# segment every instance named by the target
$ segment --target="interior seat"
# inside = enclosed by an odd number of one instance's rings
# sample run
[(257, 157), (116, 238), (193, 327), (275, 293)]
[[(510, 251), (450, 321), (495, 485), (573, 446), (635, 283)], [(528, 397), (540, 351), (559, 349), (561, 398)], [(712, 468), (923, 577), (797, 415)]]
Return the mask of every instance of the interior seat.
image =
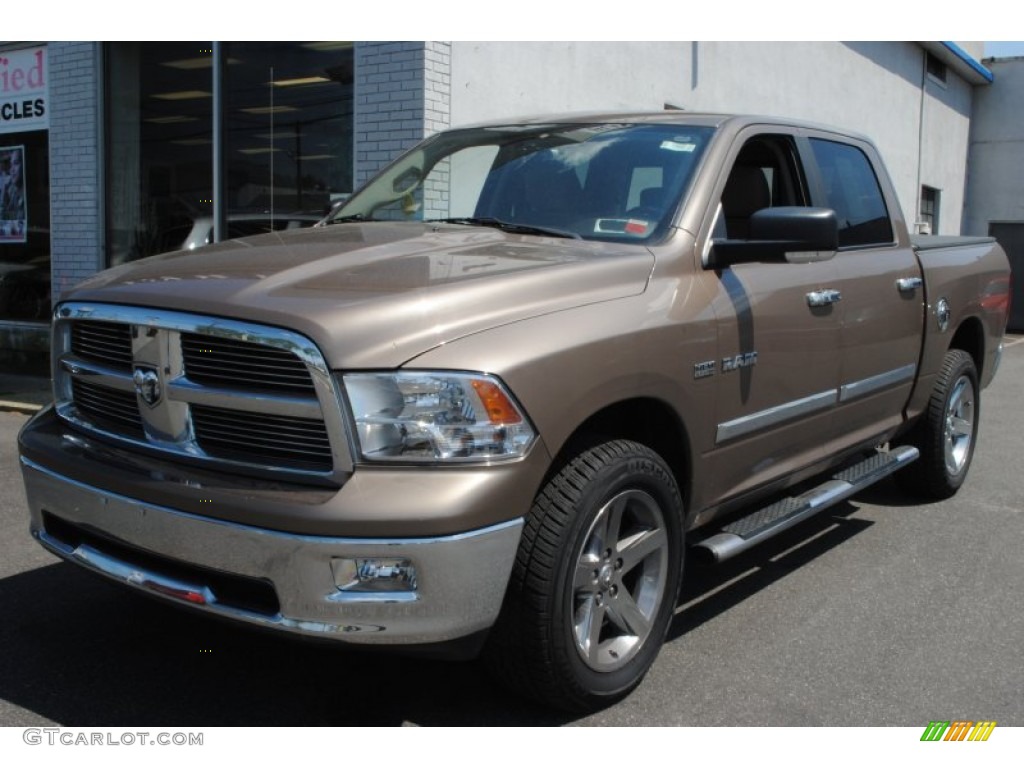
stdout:
[(754, 212), (771, 206), (771, 193), (764, 172), (758, 167), (737, 165), (733, 168), (722, 195), (722, 207), (726, 225), (727, 236), (731, 239), (749, 239), (750, 224), (749, 219)]

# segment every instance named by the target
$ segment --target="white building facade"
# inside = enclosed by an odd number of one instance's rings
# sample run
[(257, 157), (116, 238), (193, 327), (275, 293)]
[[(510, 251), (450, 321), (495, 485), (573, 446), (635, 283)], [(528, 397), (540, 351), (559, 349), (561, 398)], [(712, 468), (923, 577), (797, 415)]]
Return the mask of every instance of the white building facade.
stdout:
[[(28, 169), (23, 181), (36, 195), (20, 228), (25, 238), (0, 241), (0, 364), (4, 349), (40, 349), (53, 302), (70, 285), (106, 267), (175, 247), (203, 220), (220, 217), (228, 236), (263, 217), (268, 228), (307, 221), (347, 194), (404, 149), (433, 132), (452, 126), (544, 113), (681, 109), (697, 112), (756, 113), (805, 119), (867, 134), (876, 142), (885, 160), (908, 220), (941, 235), (963, 231), (969, 142), (977, 103), (991, 87), (992, 73), (979, 61), (982, 43), (518, 42), (413, 41), (409, 42), (209, 43), (78, 43), (0, 44), (0, 83), (33, 82), (41, 88), (47, 121), (31, 126), (0, 120), (0, 158), (16, 158)], [(3, 78), (5, 59), (24, 63), (25, 75)]]

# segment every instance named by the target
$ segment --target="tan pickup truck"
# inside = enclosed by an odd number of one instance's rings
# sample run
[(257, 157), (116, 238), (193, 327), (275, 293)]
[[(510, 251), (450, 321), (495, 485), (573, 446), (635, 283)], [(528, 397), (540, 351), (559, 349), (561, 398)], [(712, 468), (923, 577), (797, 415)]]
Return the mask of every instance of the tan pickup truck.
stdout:
[(49, 550), (73, 563), (162, 598), (243, 622), (350, 643), (482, 655), (509, 685), (559, 707), (598, 708), (634, 689), (652, 664), (674, 615), (686, 552), (723, 560), (894, 472), (924, 495), (948, 497), (965, 481), (977, 437), (980, 393), (997, 371), (1009, 300), (1008, 260), (992, 239), (911, 239), (878, 153), (867, 140), (830, 129), (775, 119), (663, 113), (540, 119), (451, 130), (429, 138), (391, 164), (321, 224), (152, 258), (99, 273), (62, 297), (53, 323), (54, 406), (34, 417), (19, 437), (33, 535)]

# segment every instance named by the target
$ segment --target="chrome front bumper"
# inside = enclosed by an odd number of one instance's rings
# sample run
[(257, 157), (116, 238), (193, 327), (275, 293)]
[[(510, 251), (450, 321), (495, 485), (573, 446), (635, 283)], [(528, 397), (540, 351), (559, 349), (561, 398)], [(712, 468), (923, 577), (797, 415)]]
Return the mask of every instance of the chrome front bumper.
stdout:
[[(348, 643), (409, 645), (440, 643), (469, 635), (489, 627), (497, 619), (519, 540), (523, 519), (451, 536), (394, 540), (323, 537), (290, 534), (206, 518), (124, 497), (66, 478), (22, 457), (21, 461), (31, 515), (31, 531), (44, 547), (66, 560), (153, 595), (236, 620), (295, 633), (332, 638)], [(399, 592), (344, 592), (336, 585), (331, 560), (362, 559), (409, 559), (417, 570), (415, 590)], [(232, 603), (216, 587), (221, 576), (269, 586), (275, 591), (279, 608), (269, 613)], [(61, 532), (70, 529), (92, 532), (84, 541), (61, 540)], [(47, 531), (44, 513), (62, 522)], [(216, 571), (217, 578), (203, 578)]]

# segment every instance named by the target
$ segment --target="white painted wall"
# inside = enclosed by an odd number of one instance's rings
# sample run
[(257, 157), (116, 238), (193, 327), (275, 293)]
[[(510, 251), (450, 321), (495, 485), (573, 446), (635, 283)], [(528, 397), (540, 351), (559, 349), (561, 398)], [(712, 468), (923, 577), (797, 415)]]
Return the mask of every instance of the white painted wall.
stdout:
[(1021, 118), (1024, 105), (1024, 57), (986, 60), (995, 77), (991, 86), (979, 90), (975, 104), (970, 150), (967, 210), (965, 233), (987, 236), (989, 222), (1024, 222), (1024, 123)]
[(909, 222), (915, 220), (920, 183), (941, 189), (940, 233), (960, 233), (971, 107), (971, 87), (950, 70), (945, 88), (927, 80), (922, 106), (923, 48), (912, 42), (839, 43), (711, 42), (561, 42), (453, 42), (451, 62), (451, 123), (455, 125), (526, 115), (594, 110), (661, 110), (667, 102), (692, 111), (754, 113), (792, 117), (829, 124), (868, 135), (879, 146)]

